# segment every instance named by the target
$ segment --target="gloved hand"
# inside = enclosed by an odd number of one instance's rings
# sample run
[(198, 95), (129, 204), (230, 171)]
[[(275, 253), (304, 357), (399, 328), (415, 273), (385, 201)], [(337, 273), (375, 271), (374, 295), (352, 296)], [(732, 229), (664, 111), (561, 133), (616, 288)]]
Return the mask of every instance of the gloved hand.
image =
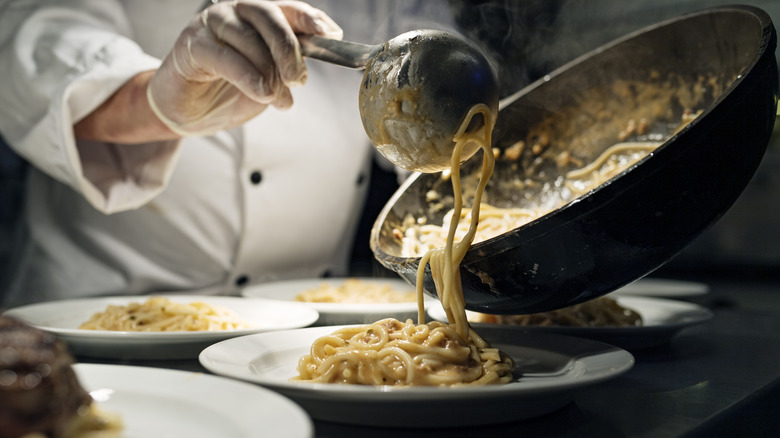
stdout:
[(207, 135), (220, 130), (233, 128), (258, 115), (269, 105), (282, 109), (288, 108), (293, 104), (289, 87), (301, 85), (306, 81), (307, 72), (295, 34), (315, 34), (338, 39), (342, 38), (343, 33), (340, 27), (322, 11), (298, 1), (281, 1), (247, 0), (212, 5), (197, 15), (181, 33), (174, 46), (152, 78), (147, 89), (149, 104), (158, 118), (174, 132), (183, 136)]

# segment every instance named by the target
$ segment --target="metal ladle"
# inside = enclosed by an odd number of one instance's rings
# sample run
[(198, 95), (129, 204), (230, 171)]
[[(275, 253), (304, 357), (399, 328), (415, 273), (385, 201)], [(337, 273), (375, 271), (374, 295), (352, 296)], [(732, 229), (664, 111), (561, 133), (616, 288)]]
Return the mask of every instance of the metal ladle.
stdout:
[[(481, 50), (468, 40), (450, 33), (434, 30), (415, 30), (400, 35), (383, 44), (368, 45), (308, 35), (298, 36), (303, 55), (349, 68), (366, 70), (359, 93), (360, 112), (365, 131), (376, 148), (393, 163), (408, 170), (432, 173), (449, 168), (454, 143), (453, 138), (469, 110), (476, 104), (485, 103), (495, 114), (498, 107), (498, 88), (494, 72)], [(471, 120), (468, 130), (478, 129), (485, 123), (480, 115)], [(478, 150), (477, 144), (463, 150), (462, 160), (466, 160)]]

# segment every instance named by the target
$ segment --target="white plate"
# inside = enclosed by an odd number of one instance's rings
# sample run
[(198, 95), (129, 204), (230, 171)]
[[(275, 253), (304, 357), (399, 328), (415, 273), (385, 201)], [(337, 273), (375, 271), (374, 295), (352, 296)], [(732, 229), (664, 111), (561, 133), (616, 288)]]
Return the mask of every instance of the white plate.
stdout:
[(612, 292), (613, 294), (646, 296), (653, 297), (668, 297), (666, 298), (695, 296), (709, 293), (709, 288), (706, 284), (695, 282), (684, 281), (656, 278), (642, 278)]
[(261, 435), (270, 437), (305, 438), (313, 436), (313, 423), (303, 409), (285, 397), (257, 386), (206, 374), (154, 368), (117, 365), (75, 364), (74, 369), (83, 387), (91, 394), (102, 411), (120, 416), (124, 427), (121, 437), (147, 437), (164, 438), (171, 437), (206, 438), (219, 437), (224, 438), (239, 437), (252, 438)]
[[(315, 325), (369, 324), (381, 319), (391, 317), (403, 321), (410, 318), (416, 321), (418, 316), (417, 301), (405, 303), (388, 303), (366, 304), (340, 303), (302, 303), (318, 311), (320, 316)], [(324, 283), (328, 283), (337, 286), (343, 283), (347, 278), (316, 278), (275, 282), (246, 287), (241, 294), (246, 297), (256, 297), (294, 303), (294, 298), (299, 294), (307, 290), (315, 288)], [(395, 290), (405, 292), (415, 292), (415, 287), (400, 279), (386, 278), (370, 278), (356, 278), (363, 282), (390, 286)], [(434, 299), (426, 295), (425, 300), (426, 305)]]
[[(713, 316), (712, 312), (708, 309), (699, 305), (683, 301), (659, 298), (632, 296), (619, 296), (613, 296), (620, 305), (636, 311), (640, 314), (643, 320), (643, 326), (619, 327), (582, 327), (524, 326), (500, 325), (508, 329), (525, 331), (546, 332), (583, 337), (608, 343), (631, 350), (658, 346), (666, 343), (677, 333), (684, 328), (705, 322)], [(447, 322), (447, 317), (439, 301), (428, 306), (427, 312), (430, 318)], [(483, 327), (496, 324), (476, 323), (472, 325), (479, 330)]]
[(626, 351), (610, 345), (578, 338), (540, 333), (529, 334), (492, 328), (479, 331), (484, 338), (516, 359), (519, 376), (509, 384), (468, 387), (392, 387), (339, 384), (317, 384), (289, 381), (296, 373), (296, 366), (300, 357), (308, 353), (314, 340), (340, 328), (329, 326), (258, 334), (229, 339), (206, 348), (199, 357), (202, 366), (215, 373), (260, 384), (289, 397), (298, 403), (313, 417), (325, 421), (381, 427), (439, 427), (489, 424), (522, 420), (557, 410), (570, 402), (574, 390), (613, 378), (627, 371), (633, 366), (634, 357)]
[(126, 305), (131, 302), (145, 302), (150, 296), (106, 297), (53, 301), (23, 306), (6, 311), (6, 315), (17, 317), (36, 327), (53, 333), (67, 342), (71, 352), (78, 356), (120, 359), (191, 359), (197, 357), (201, 350), (212, 343), (231, 337), (266, 331), (304, 327), (312, 324), (319, 318), (316, 310), (294, 303), (285, 303), (277, 301), (236, 297), (189, 295), (176, 295), (158, 294), (175, 302), (188, 303), (199, 301), (231, 310), (253, 327), (247, 329), (219, 331), (165, 332), (104, 331), (78, 329), (79, 325), (87, 320), (95, 313), (103, 311), (110, 305)]

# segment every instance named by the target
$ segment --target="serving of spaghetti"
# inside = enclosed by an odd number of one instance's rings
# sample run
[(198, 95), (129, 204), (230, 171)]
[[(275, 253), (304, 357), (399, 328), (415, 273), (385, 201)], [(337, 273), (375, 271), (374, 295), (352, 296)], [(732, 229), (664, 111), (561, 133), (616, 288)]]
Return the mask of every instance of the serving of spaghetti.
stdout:
[(81, 324), (78, 328), (88, 330), (129, 331), (208, 331), (233, 330), (249, 328), (249, 324), (243, 321), (233, 312), (228, 309), (213, 306), (203, 302), (178, 303), (163, 297), (151, 297), (143, 303), (132, 302), (126, 305), (109, 305), (105, 311), (96, 313), (88, 320)]
[[(474, 238), (479, 219), (480, 197), (493, 170), (494, 158), (490, 143), (490, 136), (496, 118), (493, 113), (485, 104), (477, 104), (468, 112), (455, 138), (455, 145), (451, 160), (452, 182), (456, 195), (461, 193), (459, 173), (462, 149), (475, 141), (483, 151), (482, 173), (471, 215), (471, 225), (460, 242), (455, 243), (456, 222), (452, 223), (444, 246), (427, 252), (420, 263), (417, 280), (418, 324), (390, 319), (381, 320), (373, 324), (347, 328), (315, 340), (309, 353), (300, 359), (297, 367), (298, 375), (292, 379), (300, 381), (376, 385), (446, 385), (480, 385), (512, 382), (513, 360), (507, 355), (492, 347), (471, 329), (467, 321), (459, 272), (459, 265)], [(449, 318), (450, 324), (435, 322), (425, 323), (422, 280), (425, 267), (429, 262), (438, 295)], [(486, 122), (478, 131), (465, 132), (471, 121), (479, 113)], [(455, 205), (455, 216), (459, 217), (463, 199), (457, 195)]]
[(546, 312), (522, 315), (496, 315), (477, 313), (472, 313), (468, 319), (473, 322), (505, 324), (512, 325), (552, 327), (553, 326), (568, 327), (628, 327), (641, 326), (643, 322), (641, 315), (637, 312), (621, 305), (614, 299), (607, 297), (600, 297), (585, 302), (564, 308)]
[(396, 290), (391, 285), (365, 281), (355, 278), (349, 278), (339, 284), (334, 284), (330, 282), (323, 282), (318, 286), (307, 290), (295, 296), (295, 301), (318, 303), (351, 303), (356, 304), (393, 303), (416, 302), (416, 293)]
[(341, 329), (329, 335), (319, 338), (313, 343), (310, 354), (301, 359), (298, 368), (299, 376), (294, 379), (320, 383), (343, 383), (381, 385), (434, 385), (487, 384), (507, 381), (511, 367), (497, 349), (492, 348), (472, 331), (468, 338), (462, 338), (451, 325), (438, 322), (415, 325), (410, 318), (405, 323), (389, 317), (369, 325), (357, 326)]

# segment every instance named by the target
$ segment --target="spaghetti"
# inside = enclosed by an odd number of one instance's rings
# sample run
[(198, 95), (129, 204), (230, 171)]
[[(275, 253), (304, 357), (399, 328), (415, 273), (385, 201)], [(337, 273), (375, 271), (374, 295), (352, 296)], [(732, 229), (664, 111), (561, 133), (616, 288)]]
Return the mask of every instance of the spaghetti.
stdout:
[(622, 306), (615, 300), (608, 297), (600, 297), (595, 299), (575, 305), (553, 311), (522, 315), (497, 315), (474, 313), (469, 319), (473, 322), (477, 322), (529, 326), (593, 327), (622, 327), (641, 326), (643, 322), (641, 315), (635, 311)]
[(388, 284), (381, 284), (363, 281), (355, 278), (350, 278), (337, 285), (325, 282), (317, 287), (307, 290), (299, 294), (295, 297), (295, 301), (322, 303), (352, 303), (357, 304), (372, 303), (397, 303), (412, 302), (416, 301), (416, 292), (404, 292), (396, 290)]
[(212, 306), (204, 302), (176, 303), (164, 297), (152, 297), (142, 303), (132, 302), (125, 306), (117, 305), (109, 305), (105, 311), (96, 313), (87, 321), (81, 324), (78, 328), (89, 330), (127, 331), (212, 331), (241, 329), (250, 327), (230, 310)]
[(595, 160), (586, 166), (567, 173), (565, 183), (575, 197), (583, 194), (613, 178), (621, 172), (646, 156), (660, 145), (660, 143), (650, 142), (622, 142), (608, 148)]
[[(480, 198), (493, 169), (494, 157), (490, 144), (490, 136), (495, 119), (487, 105), (479, 104), (470, 110), (455, 137), (455, 147), (451, 159), (452, 183), (456, 193), (460, 193), (459, 169), (463, 147), (475, 141), (483, 150), (482, 174), (471, 213), (471, 226), (459, 242), (455, 243), (456, 222), (452, 222), (444, 247), (429, 251), (421, 260), (417, 276), (418, 325), (409, 320), (404, 323), (391, 318), (379, 321), (373, 324), (346, 328), (315, 340), (308, 355), (303, 356), (298, 363), (298, 375), (293, 380), (316, 382), (380, 385), (477, 385), (504, 383), (512, 380), (513, 359), (497, 349), (493, 348), (473, 331), (468, 324), (459, 273), (459, 265), (474, 238), (479, 220)], [(451, 323), (425, 322), (422, 280), (425, 268), (429, 262), (437, 292)], [(486, 122), (477, 132), (467, 133), (466, 128), (476, 114), (481, 114)], [(458, 195), (455, 205), (455, 216), (459, 217), (463, 199)]]
[(438, 385), (487, 384), (507, 381), (510, 367), (497, 349), (492, 348), (472, 331), (470, 336), (463, 339), (452, 326), (439, 322), (415, 325), (410, 318), (405, 323), (389, 317), (369, 325), (344, 328), (329, 335), (318, 338), (312, 345), (310, 354), (301, 358), (298, 367), (299, 374), (294, 380), (322, 383), (340, 383), (382, 385)]

